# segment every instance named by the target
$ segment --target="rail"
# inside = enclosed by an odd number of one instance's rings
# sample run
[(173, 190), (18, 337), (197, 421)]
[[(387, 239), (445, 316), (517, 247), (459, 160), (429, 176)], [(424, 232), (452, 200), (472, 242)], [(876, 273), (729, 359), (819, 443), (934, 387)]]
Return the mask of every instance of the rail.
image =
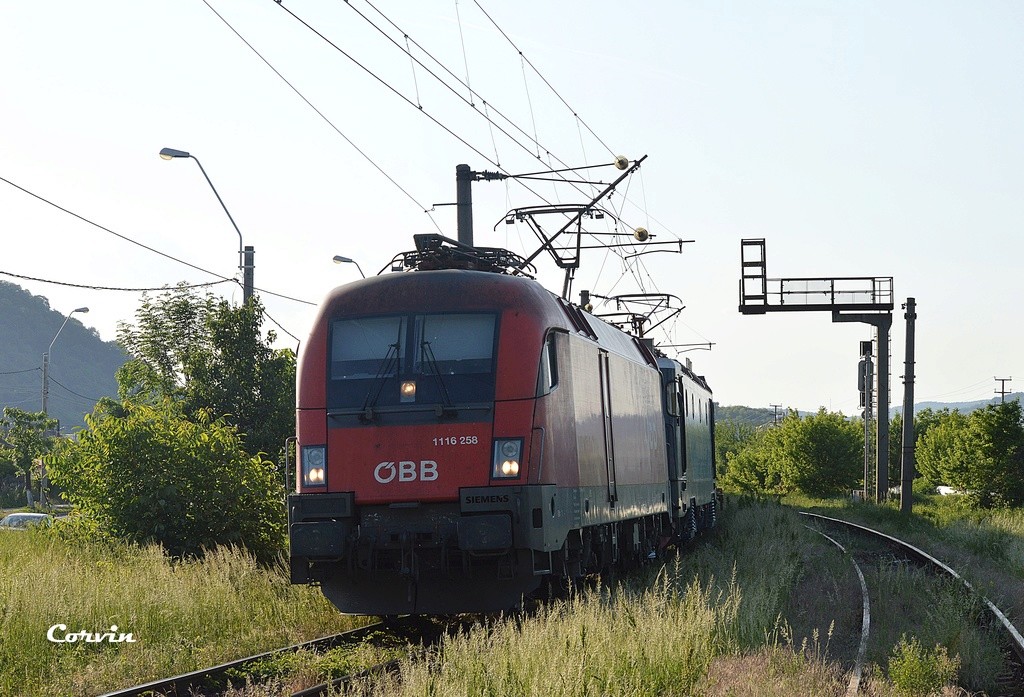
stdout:
[(972, 593), (979, 597), (992, 615), (1005, 631), (1009, 639), (1009, 646), (1020, 661), (1024, 664), (1024, 637), (997, 606), (975, 589), (973, 585), (948, 565), (915, 546), (885, 533), (851, 522), (826, 516), (801, 511), (800, 515), (847, 527), (863, 534), (879, 538), (900, 549), (912, 557), (926, 564), (933, 565), (960, 582)]

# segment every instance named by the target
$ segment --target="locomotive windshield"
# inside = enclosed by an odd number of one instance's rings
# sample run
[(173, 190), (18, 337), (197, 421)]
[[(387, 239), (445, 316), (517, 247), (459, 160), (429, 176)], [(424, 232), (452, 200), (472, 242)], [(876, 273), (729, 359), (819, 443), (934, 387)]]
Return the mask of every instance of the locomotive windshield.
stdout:
[(331, 329), (330, 378), (328, 387), (329, 407), (358, 409), (412, 405), (443, 405), (476, 404), (494, 401), (494, 367), (497, 316), (493, 314), (461, 314), (423, 314), (345, 319), (333, 321)]

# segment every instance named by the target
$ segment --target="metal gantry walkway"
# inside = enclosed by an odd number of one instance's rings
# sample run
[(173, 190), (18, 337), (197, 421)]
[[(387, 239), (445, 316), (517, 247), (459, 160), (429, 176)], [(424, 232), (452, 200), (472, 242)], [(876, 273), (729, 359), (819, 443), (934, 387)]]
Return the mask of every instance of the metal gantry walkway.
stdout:
[[(747, 315), (799, 311), (830, 311), (834, 322), (861, 322), (875, 326), (877, 333), (877, 385), (878, 405), (876, 427), (876, 453), (875, 500), (884, 501), (888, 492), (890, 361), (889, 339), (894, 305), (892, 276), (768, 278), (767, 273), (765, 238), (741, 239), (741, 274), (739, 292), (739, 311)], [(865, 496), (867, 498), (870, 476), (868, 459), (865, 455)]]

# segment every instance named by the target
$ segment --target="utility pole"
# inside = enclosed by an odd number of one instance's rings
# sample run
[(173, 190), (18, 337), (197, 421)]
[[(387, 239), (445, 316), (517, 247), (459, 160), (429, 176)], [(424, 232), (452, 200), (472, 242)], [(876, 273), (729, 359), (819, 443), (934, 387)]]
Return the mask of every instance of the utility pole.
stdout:
[(773, 404), (768, 405), (774, 409), (774, 418), (773, 422), (774, 426), (778, 425), (779, 408), (783, 405)]
[(1006, 389), (1006, 383), (1012, 381), (1012, 377), (1004, 378), (994, 377), (994, 380), (1001, 383), (1000, 388), (995, 391), (995, 393), (1000, 395), (1001, 399), (1001, 403), (1005, 403), (1005, 396), (1011, 392)]
[(901, 491), (900, 511), (909, 514), (912, 510), (912, 486), (915, 467), (914, 394), (915, 376), (914, 372), (915, 358), (915, 322), (917, 317), (915, 298), (910, 297), (904, 305), (906, 324), (906, 344), (904, 378), (904, 388), (902, 440)]

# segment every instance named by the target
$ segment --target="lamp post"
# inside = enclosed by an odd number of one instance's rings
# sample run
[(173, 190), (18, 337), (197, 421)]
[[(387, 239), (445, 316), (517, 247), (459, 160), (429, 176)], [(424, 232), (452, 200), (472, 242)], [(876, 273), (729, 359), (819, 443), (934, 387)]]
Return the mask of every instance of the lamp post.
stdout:
[(163, 148), (158, 155), (163, 159), (168, 160), (179, 158), (191, 158), (196, 162), (239, 237), (239, 268), (243, 273), (243, 302), (248, 302), (253, 293), (254, 248), (250, 246), (244, 246), (241, 232), (199, 160), (188, 152), (169, 148)]
[[(42, 394), (41, 405), (44, 416), (48, 416), (49, 371), (49, 365), (52, 348), (61, 332), (74, 313), (89, 313), (89, 307), (81, 307), (73, 310), (68, 314), (48, 346), (46, 353), (43, 354), (42, 367)], [(45, 492), (47, 481), (46, 473), (44, 466), (40, 489), (40, 502), (45, 505)], [(29, 480), (26, 487), (29, 492), (30, 502), (31, 504), (31, 484)]]
[(345, 263), (350, 263), (354, 264), (364, 280), (366, 278), (359, 265), (355, 260), (350, 258), (338, 255), (335, 255), (333, 258), (334, 263), (338, 264)]

